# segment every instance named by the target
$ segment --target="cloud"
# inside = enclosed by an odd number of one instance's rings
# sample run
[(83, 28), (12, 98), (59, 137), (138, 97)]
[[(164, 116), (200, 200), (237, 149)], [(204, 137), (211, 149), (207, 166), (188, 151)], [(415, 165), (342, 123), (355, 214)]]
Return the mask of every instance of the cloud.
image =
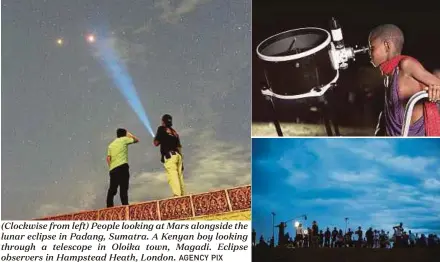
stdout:
[(180, 3), (179, 3), (174, 6), (171, 4), (175, 1), (165, 0), (160, 0), (156, 2), (156, 7), (160, 8), (164, 11), (163, 12), (160, 17), (161, 19), (162, 20), (168, 23), (172, 23), (173, 24), (179, 22), (183, 16), (184, 15), (191, 12), (195, 10), (197, 6), (198, 6), (209, 1), (210, 0), (181, 0)]
[(425, 180), (423, 185), (425, 189), (430, 190), (440, 190), (440, 180), (434, 178), (430, 178)]
[[(287, 184), (291, 185), (292, 186), (297, 186), (303, 183), (304, 182), (306, 182), (309, 177), (309, 176), (306, 172), (299, 170), (295, 167), (295, 161), (290, 157), (286, 154), (277, 161), (276, 164), (283, 169), (288, 173), (288, 176), (286, 180)], [(270, 166), (270, 163), (265, 163), (265, 161), (264, 160), (260, 160), (259, 164), (269, 164)]]
[(374, 161), (390, 168), (413, 173), (421, 173), (426, 172), (426, 169), (437, 161), (436, 157), (416, 156), (409, 156), (405, 154), (397, 154), (395, 146), (392, 141), (371, 139), (362, 141), (350, 140), (341, 141), (335, 140), (329, 140), (327, 143), (330, 147), (351, 152), (364, 159)]
[(144, 25), (134, 30), (133, 30), (132, 34), (136, 35), (144, 33), (147, 33), (151, 31), (153, 27), (152, 22), (152, 18), (149, 19), (149, 20), (144, 23)]
[(428, 166), (436, 162), (436, 158), (424, 157), (420, 157), (398, 156), (394, 156), (390, 154), (385, 155), (378, 159), (378, 161), (385, 165), (389, 165), (391, 167), (405, 171), (417, 173), (425, 172)]
[(85, 72), (89, 70), (89, 67), (86, 65), (79, 67), (78, 71), (81, 72)]
[(376, 183), (384, 180), (374, 171), (367, 171), (363, 172), (332, 172), (329, 178), (337, 182), (349, 183), (352, 185), (358, 183), (367, 184)]
[[(38, 201), (39, 203), (36, 209), (35, 218), (55, 215), (62, 213), (67, 213), (93, 209), (98, 208), (102, 208), (105, 203), (105, 194), (100, 192), (106, 192), (106, 189), (104, 189), (107, 185), (106, 176), (99, 175), (95, 172), (91, 172), (89, 175), (91, 179), (89, 180), (74, 181), (68, 178), (62, 181), (54, 181), (53, 185), (49, 186), (45, 189), (44, 193)], [(52, 195), (63, 195), (63, 198), (53, 199)]]
[(287, 180), (287, 184), (294, 186), (297, 186), (308, 179), (309, 177), (310, 176), (306, 173), (301, 171), (292, 171), (288, 177)]
[(284, 203), (280, 202), (273, 201), (265, 195), (252, 194), (252, 204), (253, 208), (256, 207), (260, 207), (267, 211), (263, 212), (264, 213), (270, 213), (270, 212), (282, 209), (284, 205), (282, 204)]
[(99, 77), (91, 77), (87, 79), (87, 82), (90, 83), (95, 83), (101, 80), (103, 78)]
[(99, 39), (99, 42), (95, 43), (95, 48), (93, 54), (94, 57), (101, 59), (105, 57), (107, 50), (110, 50), (116, 54), (118, 59), (122, 62), (127, 63), (135, 63), (137, 62), (144, 63), (147, 50), (147, 46), (144, 44), (140, 44), (129, 41), (124, 38), (120, 36), (114, 35), (110, 35)]

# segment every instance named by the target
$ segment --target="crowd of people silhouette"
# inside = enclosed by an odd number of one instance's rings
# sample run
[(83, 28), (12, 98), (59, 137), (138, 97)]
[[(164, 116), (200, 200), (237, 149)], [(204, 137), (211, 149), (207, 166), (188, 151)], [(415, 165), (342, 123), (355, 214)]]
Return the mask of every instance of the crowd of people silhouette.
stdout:
[[(414, 234), (411, 230), (405, 231), (402, 223), (394, 227), (392, 235), (389, 231), (370, 228), (364, 232), (360, 225), (356, 231), (339, 229), (335, 226), (332, 231), (328, 226), (325, 231), (320, 229), (317, 222), (313, 221), (312, 226), (305, 229), (301, 223), (295, 224), (295, 236), (291, 237), (289, 233), (284, 233), (288, 223), (282, 222), (276, 226), (278, 229), (278, 243), (277, 247), (296, 248), (348, 248), (352, 247), (363, 248), (380, 248), (384, 249), (418, 247), (440, 247), (440, 238), (435, 234)], [(254, 229), (252, 235), (252, 245), (256, 248), (268, 248), (275, 247), (275, 240), (273, 236), (267, 241), (262, 234), (257, 245), (256, 241), (257, 233)]]

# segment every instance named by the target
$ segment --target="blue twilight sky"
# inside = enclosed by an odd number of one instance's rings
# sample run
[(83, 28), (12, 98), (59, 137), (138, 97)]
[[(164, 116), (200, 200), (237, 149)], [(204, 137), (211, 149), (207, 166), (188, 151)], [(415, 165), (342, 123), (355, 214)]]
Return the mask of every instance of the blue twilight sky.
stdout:
[[(348, 227), (352, 229), (359, 226), (383, 229), (392, 232), (392, 227), (402, 221), (406, 230), (411, 229), (415, 232), (440, 233), (440, 139), (253, 139), (253, 178), (253, 225), (259, 239), (262, 233), (267, 239), (272, 233), (272, 219), (271, 212), (276, 212), (275, 223), (307, 214), (306, 226), (310, 226), (312, 221), (316, 220), (321, 228), (334, 227), (345, 229), (344, 217), (349, 217)], [(293, 222), (288, 222), (287, 232), (292, 235)]]

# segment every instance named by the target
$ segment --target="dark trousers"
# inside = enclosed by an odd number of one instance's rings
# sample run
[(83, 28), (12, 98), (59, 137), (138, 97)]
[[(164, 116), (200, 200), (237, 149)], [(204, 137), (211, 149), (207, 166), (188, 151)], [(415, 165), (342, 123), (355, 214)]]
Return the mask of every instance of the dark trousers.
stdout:
[(402, 245), (402, 237), (400, 236), (396, 236), (395, 239), (395, 247), (401, 247)]
[(114, 196), (117, 194), (118, 186), (120, 191), (120, 197), (122, 205), (128, 205), (128, 200), (129, 178), (129, 167), (127, 163), (117, 167), (113, 169), (109, 172), (110, 179), (110, 183), (107, 196), (107, 207), (114, 207)]

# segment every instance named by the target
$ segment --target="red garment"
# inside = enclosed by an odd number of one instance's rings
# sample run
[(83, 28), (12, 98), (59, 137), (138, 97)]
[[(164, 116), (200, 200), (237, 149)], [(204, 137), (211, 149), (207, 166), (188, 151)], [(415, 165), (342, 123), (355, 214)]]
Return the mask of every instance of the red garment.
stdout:
[(431, 102), (425, 102), (424, 105), (425, 128), (426, 137), (427, 136), (440, 136), (440, 115), (439, 110), (436, 104)]
[[(440, 136), (440, 114), (436, 104), (428, 101), (424, 103), (424, 111), (425, 133), (426, 136)], [(405, 58), (409, 58), (413, 59), (418, 62), (416, 59), (409, 56), (399, 55), (387, 61), (386, 61), (379, 66), (383, 74), (390, 75), (399, 64), (401, 60)]]
[(407, 58), (411, 58), (415, 60), (415, 59), (409, 56), (402, 55), (398, 55), (391, 59), (380, 64), (380, 68), (383, 74), (388, 75), (390, 75), (399, 64), (402, 59)]

